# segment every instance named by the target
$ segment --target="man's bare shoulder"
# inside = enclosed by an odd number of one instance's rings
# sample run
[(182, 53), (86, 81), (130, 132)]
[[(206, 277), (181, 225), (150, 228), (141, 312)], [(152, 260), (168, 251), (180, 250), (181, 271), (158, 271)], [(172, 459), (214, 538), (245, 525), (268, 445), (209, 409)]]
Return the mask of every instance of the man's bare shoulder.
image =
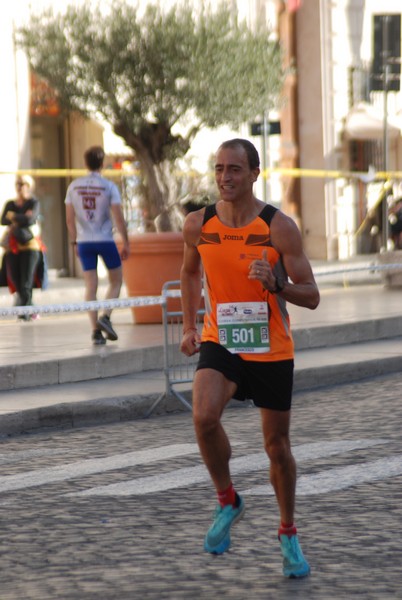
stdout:
[(282, 250), (290, 245), (295, 244), (298, 246), (301, 244), (301, 233), (295, 221), (289, 216), (284, 213), (280, 210), (278, 210), (273, 217), (271, 224), (271, 237), (273, 245), (279, 250)]
[(285, 214), (285, 213), (278, 209), (275, 213), (271, 223), (271, 229), (278, 230), (282, 233), (288, 233), (295, 232), (300, 233), (300, 232), (296, 223), (291, 217)]
[(197, 244), (200, 236), (205, 212), (205, 208), (189, 213), (186, 218), (184, 223), (183, 230), (183, 235), (186, 243)]

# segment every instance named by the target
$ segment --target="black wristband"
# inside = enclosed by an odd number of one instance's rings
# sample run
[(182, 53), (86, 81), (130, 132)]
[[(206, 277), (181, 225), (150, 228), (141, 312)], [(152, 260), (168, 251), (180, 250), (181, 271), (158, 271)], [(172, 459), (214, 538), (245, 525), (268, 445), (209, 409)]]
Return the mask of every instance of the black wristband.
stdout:
[(285, 280), (281, 277), (276, 276), (275, 279), (275, 289), (270, 293), (277, 294), (283, 291), (285, 284)]

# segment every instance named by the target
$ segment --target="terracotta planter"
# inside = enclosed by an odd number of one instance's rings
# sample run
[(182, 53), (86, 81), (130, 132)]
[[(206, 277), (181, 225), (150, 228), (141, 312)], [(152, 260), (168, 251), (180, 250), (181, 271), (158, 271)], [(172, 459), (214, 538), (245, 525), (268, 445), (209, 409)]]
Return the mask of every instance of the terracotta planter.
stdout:
[[(183, 259), (183, 236), (181, 232), (165, 232), (161, 233), (130, 234), (130, 257), (123, 262), (123, 276), (129, 297), (154, 296), (160, 296), (163, 284), (167, 281), (178, 280)], [(151, 323), (162, 323), (162, 310), (160, 306), (132, 307), (133, 318), (136, 324)], [(180, 299), (169, 301), (169, 310), (181, 310)]]

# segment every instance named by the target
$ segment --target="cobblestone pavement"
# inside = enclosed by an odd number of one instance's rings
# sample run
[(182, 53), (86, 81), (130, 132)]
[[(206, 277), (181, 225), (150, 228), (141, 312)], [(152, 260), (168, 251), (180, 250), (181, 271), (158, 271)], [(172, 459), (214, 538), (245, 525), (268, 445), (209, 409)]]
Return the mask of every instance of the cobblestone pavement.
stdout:
[(247, 510), (244, 519), (233, 529), (231, 552), (217, 558), (203, 552), (202, 543), (215, 503), (214, 493), (199, 460), (189, 413), (120, 424), (31, 435), (0, 440), (0, 515), (2, 523), (0, 537), (0, 600), (43, 600), (216, 599), (248, 600), (273, 599), (394, 599), (401, 596), (402, 576), (400, 537), (402, 517), (402, 470), (401, 466), (402, 374), (295, 395), (292, 435), (299, 473), (297, 519), (302, 547), (312, 566), (312, 575), (304, 580), (285, 580), (282, 575), (280, 550), (276, 539), (277, 509), (270, 488), (260, 488), (267, 484), (267, 470), (263, 460), (258, 410), (251, 408), (227, 409), (225, 423), (233, 442), (233, 479), (238, 490), (245, 492)]

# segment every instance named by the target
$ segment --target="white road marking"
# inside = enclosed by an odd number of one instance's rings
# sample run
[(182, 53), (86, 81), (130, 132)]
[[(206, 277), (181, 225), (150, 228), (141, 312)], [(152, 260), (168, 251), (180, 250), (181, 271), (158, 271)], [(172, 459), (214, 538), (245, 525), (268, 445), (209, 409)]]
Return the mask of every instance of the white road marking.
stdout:
[[(198, 446), (194, 444), (176, 444), (157, 448), (93, 459), (0, 477), (0, 492), (6, 492), (49, 484), (99, 473), (167, 460), (198, 453)], [(402, 474), (402, 456), (395, 456), (367, 463), (337, 468), (301, 477), (298, 481), (298, 495), (328, 492), (335, 489), (340, 489), (366, 481), (372, 481)], [(210, 480), (204, 465), (199, 466), (178, 469), (153, 476), (143, 477), (114, 484), (95, 487), (81, 492), (66, 494), (70, 496), (120, 495), (118, 496), (141, 495), (182, 487)], [(351, 451), (389, 443), (384, 438), (371, 440), (359, 440), (309, 443), (297, 446), (293, 450), (297, 460), (312, 460)], [(234, 458), (231, 462), (231, 467), (234, 474), (238, 473), (268, 470), (268, 460), (264, 452)], [(268, 495), (274, 493), (269, 485), (252, 487), (243, 494)], [(46, 451), (34, 450), (19, 453), (19, 459), (25, 459), (30, 456), (47, 455)], [(2, 454), (0, 460), (7, 460), (7, 455)]]
[(0, 493), (37, 486), (82, 477), (88, 475), (131, 467), (142, 464), (147, 464), (163, 460), (166, 460), (199, 452), (197, 444), (175, 444), (167, 446), (94, 459), (89, 459), (65, 465), (59, 465), (52, 467), (25, 472), (14, 475), (4, 476), (0, 476)]
[[(204, 465), (179, 469), (165, 473), (107, 485), (99, 486), (78, 492), (66, 494), (68, 496), (119, 496), (142, 495), (183, 487), (209, 481), (210, 477)], [(337, 441), (324, 443), (320, 442), (305, 444), (295, 447), (293, 451), (297, 460), (311, 460), (323, 457), (327, 457), (349, 451), (371, 447), (376, 445), (389, 443), (383, 439), (369, 440)], [(265, 452), (235, 458), (231, 460), (231, 474), (264, 470), (268, 470), (268, 460)]]
[(27, 450), (5, 453), (0, 453), (0, 465), (10, 464), (18, 462), (22, 460), (28, 460), (32, 458), (40, 457), (45, 456), (52, 456), (56, 455), (65, 454), (65, 450), (61, 448), (56, 449), (35, 449)]
[[(310, 475), (304, 475), (299, 478), (297, 482), (297, 496), (303, 496), (326, 493), (333, 491), (344, 489), (363, 483), (377, 481), (391, 477), (402, 475), (402, 455), (394, 455), (378, 460), (354, 465), (338, 467)], [(273, 488), (269, 485), (261, 485), (242, 491), (242, 495), (255, 495), (260, 496), (274, 495)]]

